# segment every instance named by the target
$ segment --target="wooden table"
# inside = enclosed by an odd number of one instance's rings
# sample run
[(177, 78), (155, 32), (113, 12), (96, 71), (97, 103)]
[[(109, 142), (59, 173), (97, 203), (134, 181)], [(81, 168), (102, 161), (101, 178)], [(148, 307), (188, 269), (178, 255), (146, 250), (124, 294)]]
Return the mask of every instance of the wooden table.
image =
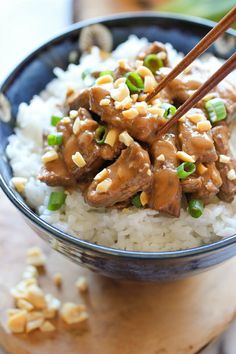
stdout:
[[(2, 321), (0, 328), (0, 344), (11, 354), (51, 354), (55, 352), (59, 354), (69, 353), (74, 354), (147, 354), (194, 354), (225, 329), (234, 316), (236, 309), (236, 286), (233, 280), (236, 276), (236, 258), (217, 268), (192, 278), (172, 283), (160, 284), (131, 283), (115, 281), (111, 279), (101, 277), (70, 262), (62, 256), (49, 248), (47, 244), (37, 237), (25, 223), (19, 213), (0, 192), (0, 267), (1, 271), (0, 284), (0, 313)], [(90, 317), (88, 323), (82, 326), (65, 326), (61, 321), (57, 322), (57, 332), (47, 335), (37, 332), (28, 335), (13, 335), (5, 333), (4, 324), (4, 316), (6, 309), (12, 305), (12, 300), (9, 294), (9, 289), (19, 281), (25, 265), (25, 256), (27, 248), (34, 245), (40, 245), (48, 256), (47, 273), (40, 280), (43, 288), (52, 293), (63, 301), (83, 302), (87, 304)], [(88, 295), (84, 296), (79, 295), (75, 288), (75, 281), (79, 275), (85, 275), (90, 283)], [(61, 290), (56, 289), (52, 281), (52, 275), (58, 271), (62, 273), (64, 282)]]

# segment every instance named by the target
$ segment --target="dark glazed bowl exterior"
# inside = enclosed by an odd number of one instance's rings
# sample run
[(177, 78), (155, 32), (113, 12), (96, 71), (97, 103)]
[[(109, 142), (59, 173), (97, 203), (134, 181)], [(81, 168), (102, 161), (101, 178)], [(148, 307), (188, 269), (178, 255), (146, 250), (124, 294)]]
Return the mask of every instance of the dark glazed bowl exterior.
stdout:
[[(214, 24), (212, 22), (198, 19), (167, 14), (147, 13), (132, 13), (110, 17), (94, 19), (76, 24), (62, 34), (37, 49), (21, 63), (13, 71), (1, 87), (1, 91), (9, 100), (12, 111), (12, 118), (10, 122), (6, 123), (0, 121), (0, 184), (3, 190), (12, 202), (24, 216), (26, 221), (35, 231), (41, 237), (50, 243), (52, 247), (73, 261), (78, 263), (104, 275), (119, 279), (127, 279), (147, 281), (166, 281), (192, 275), (218, 264), (236, 255), (236, 235), (212, 244), (182, 251), (166, 252), (134, 252), (117, 250), (92, 244), (64, 233), (41, 220), (25, 203), (19, 194), (9, 186), (12, 172), (5, 154), (8, 136), (13, 133), (18, 106), (22, 102), (29, 102), (32, 97), (40, 92), (53, 77), (53, 69), (56, 65), (64, 69), (68, 66), (68, 55), (70, 51), (77, 49), (77, 40), (82, 27), (101, 22), (111, 30), (114, 41), (114, 47), (125, 40), (131, 34), (135, 34), (140, 37), (147, 37), (150, 41), (159, 40), (165, 42), (169, 42), (179, 51), (186, 53), (207, 33)], [(209, 51), (219, 56), (215, 47), (211, 47)], [(236, 37), (235, 31), (229, 31), (227, 36)]]

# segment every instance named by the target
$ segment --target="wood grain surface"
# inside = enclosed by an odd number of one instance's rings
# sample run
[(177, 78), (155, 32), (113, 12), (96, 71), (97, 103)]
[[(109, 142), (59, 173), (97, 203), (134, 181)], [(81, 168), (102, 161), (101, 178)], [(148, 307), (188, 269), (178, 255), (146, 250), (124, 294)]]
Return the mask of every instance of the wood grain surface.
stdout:
[[(235, 259), (213, 270), (190, 279), (179, 281), (174, 283), (158, 284), (130, 283), (116, 281), (101, 277), (70, 262), (61, 255), (52, 250), (29, 229), (18, 212), (0, 192), (0, 313), (2, 321), (0, 328), (0, 344), (11, 354), (62, 354), (66, 353), (75, 354), (144, 354), (192, 354), (196, 352), (225, 329), (234, 316), (236, 308), (236, 286), (233, 280), (236, 276), (236, 263)], [(57, 332), (49, 334), (44, 334), (36, 331), (30, 335), (13, 335), (6, 332), (5, 327), (5, 313), (7, 308), (13, 305), (9, 289), (19, 281), (25, 266), (25, 256), (27, 248), (34, 245), (38, 245), (42, 247), (48, 258), (46, 274), (40, 276), (40, 283), (45, 290), (55, 295), (63, 301), (83, 302), (87, 305), (90, 318), (86, 324), (68, 326), (56, 319)], [(87, 295), (83, 296), (78, 293), (74, 284), (78, 276), (84, 274), (89, 280), (89, 291)], [(57, 290), (52, 281), (52, 277), (55, 272), (61, 272), (64, 280), (62, 290)]]

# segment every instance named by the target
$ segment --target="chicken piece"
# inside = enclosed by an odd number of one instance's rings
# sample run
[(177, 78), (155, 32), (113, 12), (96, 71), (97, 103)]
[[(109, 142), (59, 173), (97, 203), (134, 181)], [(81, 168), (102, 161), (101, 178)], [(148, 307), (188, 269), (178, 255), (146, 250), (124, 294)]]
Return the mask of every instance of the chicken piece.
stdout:
[(145, 57), (146, 56), (150, 54), (156, 54), (161, 53), (161, 52), (165, 54), (165, 58), (162, 59), (164, 64), (164, 66), (169, 66), (168, 54), (165, 46), (163, 43), (156, 41), (152, 43), (148, 46), (148, 47), (141, 51), (138, 55), (138, 59), (143, 60)]
[[(232, 202), (236, 193), (236, 179), (232, 180), (228, 179), (228, 174), (230, 170), (235, 170), (236, 166), (236, 162), (231, 153), (229, 145), (229, 128), (225, 125), (220, 125), (213, 128), (212, 131), (214, 141), (217, 153), (218, 153), (219, 159), (216, 163), (217, 167), (219, 171), (223, 182), (218, 195), (220, 199), (221, 199), (227, 202)], [(230, 161), (227, 163), (220, 162), (220, 154), (225, 156), (230, 157)]]
[[(95, 138), (95, 132), (98, 127), (98, 123), (92, 119), (91, 115), (83, 108), (79, 109), (80, 127), (78, 134), (77, 135), (73, 134), (72, 127), (72, 123), (60, 123), (57, 128), (59, 132), (63, 132), (63, 140), (62, 155), (68, 170), (76, 179), (78, 181), (85, 178), (90, 174), (96, 174), (97, 170), (102, 166), (103, 160), (100, 156), (100, 146), (96, 143)], [(77, 166), (71, 157), (76, 154), (76, 151), (80, 153), (85, 161), (85, 165), (82, 167)]]
[[(194, 64), (191, 68), (184, 72), (176, 78), (169, 83), (165, 89), (166, 93), (169, 95), (170, 99), (179, 104), (182, 104), (208, 79), (212, 73), (208, 68), (203, 68), (202, 65)], [(231, 84), (227, 79), (222, 80), (211, 92), (215, 97), (220, 97), (224, 101), (227, 112), (227, 121), (231, 121), (236, 115), (236, 87)], [(164, 67), (161, 71), (160, 79), (168, 75), (170, 69)], [(196, 106), (204, 110), (205, 106), (205, 101), (201, 100)]]
[(194, 156), (196, 161), (204, 162), (208, 163), (213, 162), (217, 160), (217, 156), (214, 145), (211, 132), (210, 130), (206, 132), (199, 132), (197, 129), (197, 125), (191, 121), (189, 117), (193, 114), (200, 114), (203, 120), (207, 121), (203, 111), (199, 109), (193, 108), (186, 114), (186, 118), (184, 122), (179, 122), (179, 139), (181, 143), (183, 151), (192, 156)]
[(138, 115), (131, 119), (125, 119), (121, 112), (121, 111), (115, 109), (113, 102), (106, 106), (101, 106), (100, 101), (110, 94), (104, 88), (97, 86), (90, 88), (90, 106), (92, 111), (101, 116), (101, 119), (107, 123), (121, 130), (125, 130), (133, 137), (141, 141), (151, 143), (154, 139), (155, 141), (156, 133), (164, 123), (162, 117), (158, 118), (149, 114), (145, 115)]
[(172, 134), (168, 134), (160, 140), (154, 142), (151, 148), (151, 152), (154, 163), (153, 180), (150, 193), (150, 197), (148, 205), (151, 209), (154, 209), (159, 211), (164, 212), (176, 217), (179, 217), (180, 213), (182, 192), (180, 182), (178, 177), (176, 173), (176, 168), (178, 165), (178, 161), (176, 155), (177, 150), (175, 144), (175, 136)]
[(147, 151), (142, 148), (139, 144), (134, 142), (122, 152), (119, 158), (112, 165), (108, 166), (104, 174), (103, 178), (94, 180), (89, 187), (87, 193), (85, 194), (85, 198), (88, 204), (95, 207), (110, 207), (116, 204), (127, 200), (138, 192), (148, 188), (150, 185), (152, 177), (150, 168), (151, 168), (150, 160)]
[(86, 108), (88, 111), (89, 109), (89, 89), (84, 89), (78, 93), (74, 93), (68, 96), (66, 100), (66, 107), (67, 105), (70, 110), (77, 110), (81, 107)]
[(202, 186), (203, 181), (201, 176), (191, 176), (185, 179), (186, 180), (181, 181), (182, 188), (184, 193), (193, 193), (198, 191)]
[[(48, 162), (43, 166), (39, 175), (38, 178), (40, 181), (45, 183), (50, 186), (55, 186), (72, 187), (74, 186), (76, 182), (73, 175), (70, 173), (67, 167), (61, 154), (60, 152), (58, 155), (58, 159)], [(49, 146), (47, 141), (47, 137), (49, 133), (48, 131), (43, 133), (43, 147), (45, 152), (48, 151), (52, 150), (52, 146)], [(65, 131), (65, 135), (67, 134)]]
[(213, 197), (217, 195), (222, 184), (222, 180), (219, 172), (214, 162), (207, 165), (206, 164), (207, 170), (201, 177), (202, 181), (202, 186), (194, 193), (193, 194), (193, 198), (199, 199), (203, 200), (205, 204), (209, 203)]
[(71, 187), (75, 186), (76, 182), (73, 176), (68, 170), (64, 162), (63, 158), (61, 156), (56, 160), (52, 161), (45, 164), (45, 167), (43, 167), (40, 174), (38, 178), (40, 181), (45, 183), (49, 186), (56, 186)]

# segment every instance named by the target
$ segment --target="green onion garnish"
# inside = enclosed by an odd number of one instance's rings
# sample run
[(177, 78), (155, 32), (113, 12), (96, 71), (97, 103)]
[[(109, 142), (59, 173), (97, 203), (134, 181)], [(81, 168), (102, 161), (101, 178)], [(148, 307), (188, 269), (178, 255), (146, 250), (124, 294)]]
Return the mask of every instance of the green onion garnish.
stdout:
[(142, 206), (140, 198), (140, 193), (137, 194), (133, 197), (131, 201), (133, 205), (137, 208), (142, 208)]
[(204, 206), (203, 202), (200, 200), (195, 199), (191, 199), (188, 204), (188, 210), (190, 215), (195, 218), (198, 218), (203, 214)]
[(104, 71), (103, 71), (99, 73), (99, 77), (107, 75), (111, 75), (112, 77), (113, 73), (111, 70), (106, 70)]
[(96, 129), (95, 134), (95, 139), (97, 143), (101, 145), (104, 144), (105, 138), (106, 138), (107, 128), (104, 126), (101, 125)]
[(219, 98), (213, 98), (205, 103), (205, 107), (208, 113), (209, 119), (212, 123), (223, 120), (226, 118), (227, 114), (225, 106), (223, 101)]
[(61, 121), (62, 117), (57, 116), (53, 115), (51, 117), (51, 125), (54, 126), (55, 126)]
[(48, 144), (49, 145), (51, 146), (56, 145), (61, 145), (63, 141), (63, 134), (61, 133), (57, 133), (55, 134), (49, 134), (47, 138)]
[(162, 59), (161, 59), (155, 54), (150, 54), (146, 56), (144, 60), (144, 66), (148, 67), (152, 72), (154, 75), (158, 69), (164, 66)]
[(195, 172), (196, 168), (195, 164), (191, 162), (183, 162), (182, 164), (177, 167), (177, 175), (180, 179), (184, 179)]
[(128, 72), (126, 75), (126, 85), (128, 86), (129, 90), (132, 94), (141, 92), (144, 88), (144, 84), (143, 80), (139, 74), (135, 72)]
[(168, 103), (162, 103), (161, 108), (165, 109), (164, 116), (167, 119), (171, 118), (175, 113), (176, 113), (177, 109), (175, 106)]
[(48, 210), (53, 211), (55, 211), (61, 208), (64, 203), (66, 198), (66, 193), (65, 195), (64, 191), (60, 191), (56, 192), (52, 192), (50, 195), (49, 201), (48, 204)]

